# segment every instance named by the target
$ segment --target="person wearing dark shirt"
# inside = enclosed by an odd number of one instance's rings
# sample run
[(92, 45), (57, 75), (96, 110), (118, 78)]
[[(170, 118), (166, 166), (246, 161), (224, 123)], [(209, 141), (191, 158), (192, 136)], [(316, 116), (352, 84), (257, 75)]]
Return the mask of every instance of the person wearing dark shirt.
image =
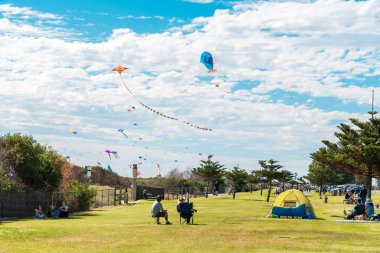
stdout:
[(363, 186), (359, 194), (359, 196), (363, 205), (365, 205), (365, 203), (367, 196), (367, 190), (366, 186)]
[(361, 203), (361, 199), (358, 199), (357, 203), (354, 207), (350, 214), (347, 215), (346, 210), (344, 210), (345, 218), (347, 220), (354, 219), (355, 216), (360, 215), (364, 215), (366, 214), (365, 210), (365, 206)]

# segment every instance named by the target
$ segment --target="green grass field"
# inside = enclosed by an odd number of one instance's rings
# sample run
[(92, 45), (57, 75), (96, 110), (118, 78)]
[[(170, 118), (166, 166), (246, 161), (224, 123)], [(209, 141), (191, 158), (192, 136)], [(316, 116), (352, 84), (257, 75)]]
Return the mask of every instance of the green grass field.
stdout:
[[(3, 221), (0, 225), (0, 253), (22, 252), (162, 252), (296, 252), (380, 252), (380, 241), (378, 240), (380, 231), (380, 223), (339, 223), (334, 220), (343, 219), (342, 209), (353, 207), (342, 204), (342, 197), (329, 197), (329, 204), (323, 204), (316, 194), (310, 197), (317, 215), (319, 219), (313, 220), (289, 219), (271, 219), (266, 217), (272, 205), (264, 201), (264, 197), (255, 192), (238, 194), (236, 200), (232, 200), (229, 196), (192, 199), (198, 211), (194, 220), (194, 225), (179, 224), (179, 217), (175, 210), (176, 201), (163, 201), (164, 208), (168, 209), (170, 219), (173, 225), (154, 225), (154, 221), (150, 216), (150, 208), (153, 201), (140, 201), (134, 206), (105, 207), (88, 212), (75, 215), (69, 219), (51, 220), (42, 220), (30, 219)], [(380, 195), (373, 195), (374, 203), (380, 203)]]

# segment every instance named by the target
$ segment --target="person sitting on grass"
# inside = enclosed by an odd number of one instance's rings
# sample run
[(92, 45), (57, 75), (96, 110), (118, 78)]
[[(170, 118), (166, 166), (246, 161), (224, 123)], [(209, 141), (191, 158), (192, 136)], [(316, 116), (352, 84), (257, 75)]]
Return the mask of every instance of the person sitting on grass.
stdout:
[(58, 217), (61, 218), (67, 218), (68, 216), (69, 210), (69, 206), (64, 202), (66, 201), (62, 201), (62, 206), (57, 209), (59, 210)]
[(35, 218), (41, 219), (46, 218), (46, 215), (45, 215), (41, 206), (37, 206), (39, 207), (34, 210), (35, 214)]
[(345, 217), (346, 220), (350, 220), (356, 218), (354, 217), (360, 215), (364, 215), (366, 214), (365, 210), (365, 206), (361, 203), (361, 199), (358, 199), (356, 204), (353, 209), (348, 215), (345, 209), (344, 211)]
[(371, 198), (367, 198), (366, 201), (365, 208), (367, 217), (369, 218), (367, 219), (371, 219), (374, 216), (375, 212), (374, 210), (374, 206), (372, 202)]
[(155, 202), (153, 204), (151, 209), (151, 213), (152, 217), (156, 218), (156, 224), (161, 224), (159, 220), (161, 218), (159, 217), (164, 217), (166, 221), (165, 225), (169, 225), (171, 224), (168, 219), (168, 214), (167, 210), (164, 210), (161, 202), (162, 200), (162, 196), (160, 195), (158, 195)]
[(193, 215), (194, 212), (198, 212), (197, 211), (196, 209), (191, 209), (190, 212), (185, 213), (181, 213), (181, 205), (185, 205), (190, 203), (186, 202), (185, 203), (185, 198), (181, 196), (178, 200), (177, 211), (178, 212), (179, 212), (181, 217), (186, 220), (186, 223), (189, 224), (190, 224), (190, 220)]

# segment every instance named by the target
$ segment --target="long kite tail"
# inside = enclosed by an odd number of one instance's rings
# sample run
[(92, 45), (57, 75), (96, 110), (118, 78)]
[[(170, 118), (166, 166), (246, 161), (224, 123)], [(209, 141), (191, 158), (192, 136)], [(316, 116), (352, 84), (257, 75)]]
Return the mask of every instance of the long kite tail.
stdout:
[(161, 116), (172, 120), (179, 121), (192, 127), (202, 130), (208, 131), (212, 131), (212, 129), (203, 127), (200, 127), (192, 123), (188, 122), (184, 120), (179, 120), (179, 119), (174, 117), (168, 116), (154, 109), (140, 101), (128, 87), (122, 78), (120, 73), (120, 78), (124, 86), (127, 90), (135, 99), (138, 103), (147, 109)]

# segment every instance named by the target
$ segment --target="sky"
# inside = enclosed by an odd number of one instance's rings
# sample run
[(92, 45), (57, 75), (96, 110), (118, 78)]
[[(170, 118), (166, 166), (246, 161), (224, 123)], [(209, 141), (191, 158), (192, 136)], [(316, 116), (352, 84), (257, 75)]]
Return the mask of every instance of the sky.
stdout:
[[(73, 163), (81, 166), (101, 164), (124, 176), (132, 176), (128, 164), (139, 163), (139, 170), (144, 177), (156, 176), (159, 164), (162, 175), (175, 168), (182, 170), (195, 167), (210, 154), (228, 169), (238, 166), (248, 171), (259, 169), (258, 160), (274, 159), (290, 171), (305, 175), (311, 161), (310, 153), (323, 146), (321, 140), (334, 140), (334, 132), (338, 124), (352, 118), (367, 119), (371, 104), (372, 89), (375, 91), (375, 110), (380, 106), (379, 84), (380, 74), (380, 0), (357, 1), (337, 0), (220, 1), (216, 0), (64, 1), (29, 0), (25, 1), (0, 1), (0, 134), (17, 133), (32, 135), (39, 141), (55, 149)], [(199, 60), (205, 50), (213, 55), (216, 71), (209, 74)], [(120, 76), (135, 96), (128, 93), (117, 73), (111, 70), (119, 64), (129, 68)], [(159, 116), (144, 108), (138, 100), (164, 114), (180, 119), (176, 121)], [(188, 121), (195, 125), (213, 129), (207, 132), (187, 125), (181, 121)], [(119, 158), (108, 156), (105, 150), (117, 151)], [(123, 129), (128, 138), (121, 134), (117, 129)], [(71, 133), (70, 128), (76, 129), (77, 134)]]

